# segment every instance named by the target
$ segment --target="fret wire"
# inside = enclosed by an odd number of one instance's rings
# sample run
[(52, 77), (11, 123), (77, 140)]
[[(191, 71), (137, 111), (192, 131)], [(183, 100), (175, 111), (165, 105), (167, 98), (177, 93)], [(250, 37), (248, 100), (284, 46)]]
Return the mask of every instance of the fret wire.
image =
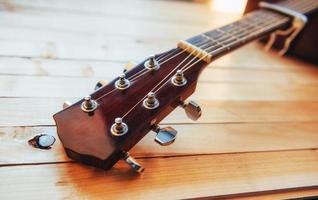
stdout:
[[(200, 48), (209, 54), (214, 54), (221, 51), (226, 49), (230, 49), (236, 45), (243, 43), (247, 40), (253, 39), (258, 34), (265, 32), (280, 25), (278, 24), (287, 22), (290, 18), (284, 15), (270, 11), (266, 10), (259, 10), (246, 15), (242, 20), (234, 22), (231, 24), (202, 34), (188, 40), (191, 44), (198, 47), (198, 42), (202, 43), (202, 40), (207, 43)], [(292, 9), (297, 9), (301, 11), (310, 11), (313, 6), (309, 3), (305, 4), (302, 2), (297, 4), (297, 6), (294, 5), (289, 7), (295, 7)], [(263, 27), (260, 30), (259, 27)]]
[(309, 1), (311, 0), (307, 1), (292, 1), (292, 5), (285, 5), (284, 2), (278, 4), (284, 6), (285, 6), (289, 8), (297, 11), (302, 12), (302, 8), (307, 7), (309, 7), (308, 10), (306, 12), (310, 11), (310, 9), (309, 8), (313, 8), (311, 9), (317, 8), (318, 4), (317, 6), (317, 2), (318, 1), (314, 0)]
[(280, 3), (280, 5), (283, 5), (288, 7), (292, 9), (297, 9), (297, 8), (307, 4), (310, 2), (311, 3), (310, 1), (305, 1), (300, 0), (296, 1), (289, 1), (291, 2), (287, 5), (284, 5), (284, 2)]
[(298, 5), (303, 2), (299, 1), (289, 1), (291, 0), (287, 1), (278, 2), (278, 5), (281, 5), (287, 7), (293, 7)]
[[(225, 33), (231, 37), (225, 37), (224, 39), (223, 35), (221, 38), (214, 39), (216, 38), (210, 37), (211, 36), (204, 34), (200, 34), (202, 35), (206, 37), (207, 37), (214, 42), (216, 42), (222, 45), (222, 43), (220, 43), (220, 39), (223, 39), (221, 40), (225, 41), (225, 39), (235, 38), (236, 36), (232, 34), (235, 34), (239, 32), (241, 32), (240, 34), (244, 33), (245, 32), (250, 32), (248, 31), (253, 30), (258, 26), (262, 26), (265, 24), (262, 24), (262, 25), (256, 22), (253, 23), (255, 24), (247, 23), (246, 22), (241, 20), (236, 22), (237, 24), (238, 22), (242, 25), (238, 26), (234, 24), (236, 23), (233, 23), (236, 28), (232, 30), (229, 32), (224, 31), (221, 29), (222, 27), (218, 29), (212, 31), (222, 31), (220, 32)], [(250, 28), (245, 28), (246, 26), (247, 24), (249, 27)], [(271, 19), (270, 23), (272, 21)], [(267, 25), (266, 23), (265, 25)]]
[[(229, 43), (227, 42), (232, 42), (234, 41), (229, 39), (233, 38), (237, 41), (239, 41), (244, 42), (247, 38), (248, 40), (248, 35), (250, 35), (250, 33), (255, 31), (255, 28), (257, 31), (258, 26), (267, 26), (271, 24), (275, 19), (270, 20), (272, 21), (267, 22), (267, 24), (255, 24), (253, 28), (251, 29), (241, 29), (239, 26), (239, 29), (235, 29), (235, 31), (232, 31), (231, 34), (222, 30), (223, 32), (230, 36), (231, 37), (228, 37), (224, 40), (222, 42), (218, 41), (219, 39), (218, 40), (214, 40), (214, 38), (211, 38), (210, 37), (203, 34), (201, 35), (203, 35), (210, 38), (213, 41), (218, 43), (218, 44), (222, 45), (221, 47), (227, 44)], [(240, 32), (240, 34), (235, 36), (232, 34), (238, 34), (236, 33)], [(215, 48), (215, 46), (212, 46), (207, 49), (213, 48)], [(241, 37), (242, 35), (246, 35), (247, 33), (247, 36)], [(216, 29), (216, 30), (220, 30), (222, 29)], [(226, 42), (226, 44), (223, 43)], [(220, 47), (219, 45), (218, 49)], [(206, 52), (209, 53), (211, 52)], [(214, 50), (216, 49), (212, 49)]]
[[(264, 28), (259, 30), (255, 32), (252, 32), (251, 35), (246, 36), (245, 40), (246, 39), (251, 39), (255, 36), (257, 35), (255, 34), (261, 33), (266, 30), (268, 30), (275, 27), (276, 26), (280, 25), (284, 20), (285, 22), (284, 18), (283, 20), (279, 21), (275, 24), (275, 26), (268, 28), (270, 27), (264, 27)], [(234, 43), (230, 44), (228, 44), (228, 45), (220, 49), (215, 50), (209, 53), (212, 54), (213, 54), (217, 52), (225, 49), (229, 47), (230, 47), (230, 45), (236, 44)]]
[(312, 6), (313, 5), (309, 4), (309, 2), (305, 2), (304, 4), (301, 4), (294, 7), (290, 7), (290, 9), (293, 9), (297, 11), (300, 11), (304, 8), (308, 6)]
[(313, 8), (313, 4), (309, 4), (305, 6), (302, 6), (300, 9), (301, 12), (301, 9), (306, 10), (305, 12), (309, 12), (310, 10), (317, 9), (318, 5), (318, 2), (316, 1), (314, 1), (314, 5), (315, 5)]
[(210, 37), (209, 37), (203, 33), (204, 34), (200, 34), (204, 37), (205, 37), (211, 41), (217, 43), (219, 45), (223, 45), (216, 40)]

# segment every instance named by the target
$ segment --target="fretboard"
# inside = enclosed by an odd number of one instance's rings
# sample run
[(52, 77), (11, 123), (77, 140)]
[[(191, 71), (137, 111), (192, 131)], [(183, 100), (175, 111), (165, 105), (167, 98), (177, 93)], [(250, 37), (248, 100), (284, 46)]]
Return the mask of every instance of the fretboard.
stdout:
[[(291, 21), (291, 17), (269, 10), (261, 9), (245, 15), (242, 19), (222, 27), (206, 32), (183, 41), (179, 42), (178, 46), (190, 53), (199, 57), (209, 63), (215, 58), (220, 56), (245, 44), (251, 41), (262, 37), (268, 35), (268, 34), (285, 26)], [(304, 14), (308, 14), (318, 9), (318, 0), (287, 0), (279, 3), (278, 4), (301, 13)]]

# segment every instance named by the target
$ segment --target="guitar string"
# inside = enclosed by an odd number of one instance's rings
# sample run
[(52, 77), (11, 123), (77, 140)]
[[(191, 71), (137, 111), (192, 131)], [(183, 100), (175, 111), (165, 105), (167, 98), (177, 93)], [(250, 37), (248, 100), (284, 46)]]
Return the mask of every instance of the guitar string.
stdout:
[[(292, 9), (297, 9), (301, 12), (309, 12), (307, 11), (312, 10), (312, 5), (308, 5), (308, 6), (303, 7), (299, 9), (300, 8), (296, 8), (298, 7), (296, 6)], [(207, 55), (198, 60), (193, 63), (193, 64), (188, 67), (185, 66), (187, 65), (193, 61), (193, 59), (182, 68), (185, 72), (186, 71), (194, 65), (205, 58)], [(115, 91), (116, 89), (116, 88), (102, 96), (95, 100), (98, 100), (102, 98)], [(210, 43), (208, 42), (207, 41), (205, 45), (207, 45)], [(225, 46), (230, 46), (231, 44), (231, 43), (227, 45)], [(159, 91), (162, 86), (160, 88), (155, 91)], [(249, 37), (247, 36), (243, 37), (245, 38)], [(249, 31), (247, 30), (242, 30), (245, 31)], [(256, 35), (254, 34), (256, 33), (252, 34), (252, 35)], [(185, 50), (181, 52), (181, 53), (185, 51)], [(165, 58), (168, 57), (167, 55)], [(164, 79), (167, 78), (166, 76)], [(164, 85), (167, 83), (162, 84)], [(158, 86), (157, 84), (155, 87)], [(227, 40), (229, 38), (228, 36)], [(204, 51), (206, 50), (204, 49), (203, 49)], [(163, 57), (162, 61), (164, 59)], [(183, 59), (182, 63), (184, 61)], [(168, 77), (170, 75), (169, 73)], [(169, 60), (165, 61), (166, 62)], [(143, 100), (145, 97), (142, 99)], [(141, 102), (137, 103), (138, 104)], [(126, 113), (125, 116), (127, 115)], [(196, 58), (195, 56), (194, 58)], [(171, 57), (170, 59), (172, 59)], [(232, 33), (233, 35), (233, 32)]]
[(280, 5), (290, 7), (288, 8), (293, 9), (300, 10), (300, 9), (308, 7), (314, 9), (317, 7), (317, 1), (315, 0), (311, 0), (307, 1), (293, 1), (281, 2)]
[[(192, 58), (192, 60), (180, 69), (184, 72), (190, 68), (195, 64), (202, 60), (207, 56), (211, 54), (208, 54), (206, 55), (200, 59), (196, 61), (195, 62), (195, 63), (189, 66), (186, 66), (192, 63), (191, 62), (195, 60), (196, 59), (198, 58), (196, 57)], [(251, 31), (250, 32), (249, 36), (245, 36), (244, 38), (246, 41), (247, 37), (250, 37), (257, 34), (259, 32), (261, 32), (264, 30), (260, 30), (257, 32)], [(224, 46), (221, 48), (225, 49), (229, 47), (237, 42), (237, 40)], [(155, 91), (156, 92), (157, 92), (168, 82), (170, 81), (168, 79), (162, 86)], [(276, 24), (279, 24), (283, 21), (279, 21), (273, 26), (276, 26)], [(209, 49), (210, 48), (212, 48), (210, 47), (206, 49), (203, 49), (203, 51), (205, 51)], [(217, 49), (218, 52), (221, 49)], [(213, 51), (211, 52), (209, 53), (211, 53), (215, 52)], [(269, 27), (271, 26), (266, 26)], [(270, 25), (272, 25), (271, 23)], [(213, 46), (211, 47), (213, 48)]]
[[(221, 41), (225, 42), (233, 38), (233, 34), (238, 33), (236, 32), (242, 31), (243, 34), (245, 32), (249, 30), (243, 30), (243, 32), (241, 27), (237, 27), (230, 31), (232, 32), (227, 34), (229, 35), (224, 35), (216, 40), (214, 41), (223, 40)], [(132, 81), (133, 81), (145, 74), (145, 73), (140, 74), (140, 73), (145, 71), (149, 72), (145, 69), (144, 69), (142, 70), (141, 70), (130, 77), (128, 79)], [(159, 58), (157, 58), (159, 63), (162, 60), (163, 60), (169, 56), (169, 55), (174, 53), (174, 52), (178, 50), (179, 49), (177, 49), (169, 53), (168, 51), (168, 55), (164, 55), (160, 58), (163, 58), (159, 60)], [(163, 64), (168, 61), (174, 57), (178, 55), (183, 52), (180, 52), (180, 53), (172, 57), (171, 57), (163, 62), (158, 64)], [(247, 21), (249, 17), (254, 17), (252, 16), (246, 16)], [(210, 43), (206, 43), (207, 45)], [(140, 75), (137, 77), (135, 76)], [(256, 25), (258, 24), (253, 24)], [(194, 44), (197, 45), (199, 44)], [(201, 46), (200, 47), (201, 49)]]
[[(147, 95), (145, 96), (138, 102), (127, 112), (124, 114), (122, 118), (124, 118), (140, 103), (144, 100)], [(197, 63), (201, 61), (207, 56), (210, 54), (206, 54), (206, 55), (200, 58), (188, 67), (185, 69), (187, 70), (193, 66)], [(173, 72), (179, 67), (177, 67), (173, 69), (161, 82), (168, 78), (172, 72)], [(169, 81), (170, 81), (171, 76), (164, 84), (160, 86), (157, 90), (158, 91)], [(196, 57), (195, 57), (182, 68), (184, 68), (190, 63), (194, 60), (198, 58)], [(149, 91), (153, 91), (160, 83), (158, 84), (151, 90)], [(189, 54), (191, 56), (194, 52), (193, 50), (193, 52)], [(225, 46), (227, 46), (231, 45), (229, 44), (227, 45)], [(278, 21), (277, 24), (279, 24)], [(205, 49), (202, 50), (205, 51)], [(184, 62), (184, 61), (185, 60), (181, 61)], [(266, 26), (269, 27), (271, 26)], [(186, 58), (187, 59), (189, 56)], [(254, 35), (253, 33), (252, 35)], [(285, 21), (285, 18), (284, 19)]]
[[(242, 28), (239, 27), (234, 29), (230, 32), (232, 33), (227, 35), (222, 35), (221, 37), (214, 41), (216, 41), (216, 42), (220, 40), (220, 41), (225, 42), (229, 40), (233, 37), (231, 34), (234, 34), (240, 31), (243, 33), (250, 30), (243, 30), (242, 32)], [(132, 81), (133, 81), (142, 76), (148, 72), (148, 70), (143, 69), (134, 75), (139, 74), (141, 75), (129, 77), (129, 80)], [(180, 52), (172, 57), (171, 57), (168, 59), (164, 60), (164, 62), (158, 64), (163, 64), (168, 61), (177, 56), (185, 51), (184, 49), (182, 52)], [(209, 43), (207, 40), (206, 44), (203, 44), (202, 46), (198, 46), (201, 44), (195, 43), (193, 44), (200, 48), (204, 47), (206, 45), (209, 45)], [(214, 48), (216, 46), (211, 46), (211, 48)], [(141, 74), (140, 72), (144, 72), (145, 70), (146, 72)], [(211, 37), (210, 40), (213, 40)], [(165, 58), (168, 57), (167, 55)], [(161, 60), (157, 61), (160, 62)], [(164, 58), (161, 59), (163, 60)], [(256, 23), (255, 25), (257, 25)]]
[[(158, 63), (160, 65), (161, 65), (172, 59), (177, 56), (186, 51), (187, 50), (182, 50), (182, 51), (176, 54), (165, 60), (161, 63), (160, 62), (159, 60)], [(144, 69), (140, 71), (142, 71), (144, 72), (138, 75), (139, 76), (132, 78), (134, 79), (130, 79), (130, 81), (134, 81), (138, 78), (146, 74), (147, 73), (152, 71), (153, 70), (149, 70), (144, 68)], [(179, 50), (178, 48), (177, 50)]]
[[(221, 41), (225, 42), (232, 38), (233, 36), (231, 34), (235, 34), (236, 33), (240, 31), (242, 31), (242, 29), (241, 27), (236, 27), (238, 28), (233, 29), (229, 35), (223, 35), (215, 41), (217, 42), (219, 40), (223, 40)], [(146, 69), (142, 69), (144, 70), (141, 70), (135, 74), (130, 77), (129, 76), (129, 80), (135, 80), (145, 74), (146, 73), (139, 74), (142, 72), (146, 71)], [(183, 51), (176, 55), (166, 60), (164, 60), (166, 58), (170, 55), (162, 56), (164, 57), (160, 60), (157, 61), (160, 62), (162, 59), (165, 62), (161, 63), (158, 64), (163, 64), (179, 54), (184, 52), (184, 49)], [(253, 17), (251, 16), (246, 16), (246, 19), (248, 19), (248, 17)], [(241, 33), (243, 33), (249, 30), (243, 30), (244, 31)], [(207, 41), (206, 45), (210, 44)], [(140, 74), (140, 76), (136, 77), (136, 75), (137, 75)], [(175, 52), (173, 51), (170, 53), (172, 54)], [(194, 43), (194, 45), (199, 45), (195, 43)], [(179, 49), (174, 50), (176, 51)], [(199, 46), (200, 48), (202, 47), (200, 46)], [(258, 24), (253, 24), (256, 25)], [(169, 52), (168, 53), (169, 55)]]
[[(161, 64), (159, 60), (159, 65), (161, 65), (167, 62), (177, 56), (181, 54), (186, 51), (187, 51), (187, 47), (186, 49), (184, 49), (180, 52), (163, 61)], [(197, 41), (200, 43), (195, 43), (196, 46), (197, 44), (199, 48), (203, 47), (210, 44), (209, 43), (208, 41)], [(134, 78), (130, 81), (134, 81), (138, 78), (142, 76), (148, 72), (150, 71), (148, 69), (147, 71), (139, 75), (137, 75), (139, 76)], [(177, 49), (175, 50), (179, 50), (181, 49)]]
[[(205, 56), (200, 59), (196, 61), (192, 64), (189, 66), (185, 68), (184, 66), (181, 70), (185, 71), (184, 72), (191, 68), (192, 66), (196, 64), (202, 60), (207, 56), (209, 55), (207, 55)], [(309, 11), (312, 10), (312, 7), (308, 7), (308, 6), (305, 8), (300, 8), (299, 10), (304, 13)], [(275, 24), (279, 24), (283, 22), (284, 22), (285, 18), (282, 19)], [(252, 35), (258, 34), (254, 32), (253, 33)], [(231, 46), (231, 44), (228, 44), (228, 46)], [(261, 31), (262, 30), (258, 31), (261, 32)], [(298, 9), (297, 7), (296, 9)]]
[[(173, 54), (177, 51), (179, 50), (177, 49), (173, 49), (175, 50), (171, 50), (169, 51), (165, 54), (158, 57), (157, 60), (159, 62), (168, 57), (172, 54)], [(131, 80), (135, 78), (133, 77), (135, 77), (139, 74), (147, 70), (148, 69), (143, 68), (143, 69), (134, 74), (128, 78), (126, 79)]]
[[(196, 61), (191, 65), (187, 67), (186, 68), (186, 64), (183, 68), (180, 69), (184, 71), (184, 72), (186, 71), (194, 65), (205, 58), (205, 57), (209, 55), (207, 55), (202, 58)], [(308, 10), (312, 9), (312, 5), (308, 5), (305, 7), (297, 8), (297, 7), (294, 9), (298, 9), (303, 12), (307, 12)], [(247, 39), (249, 37), (256, 35), (260, 32), (262, 32), (264, 28), (262, 29), (260, 29), (256, 32), (251, 32), (253, 33), (249, 35), (244, 37), (243, 40)], [(276, 24), (272, 27), (275, 27), (277, 23), (277, 25), (278, 25), (286, 20), (285, 18), (284, 18), (279, 21), (275, 23)], [(236, 40), (235, 42), (229, 44), (223, 47), (224, 48), (226, 48), (234, 44), (235, 44)], [(217, 49), (211, 52), (209, 53), (212, 53), (216, 51), (218, 51), (221, 49)], [(195, 57), (188, 63), (191, 63), (197, 57)], [(155, 91), (153, 92), (158, 92), (162, 86)], [(231, 31), (232, 33), (236, 32), (238, 31)], [(247, 31), (249, 30), (243, 30), (243, 32)], [(204, 49), (205, 52), (208, 49)], [(274, 20), (276, 19), (271, 19)], [(164, 85), (167, 83), (163, 84)], [(301, 6), (303, 6), (302, 4)]]
[[(144, 100), (147, 95), (146, 95), (138, 101), (135, 105), (122, 116), (122, 119), (124, 119), (136, 106)], [(186, 59), (191, 56), (191, 54), (190, 54), (182, 61), (180, 61), (182, 62), (178, 64), (177, 67), (173, 68), (175, 69), (171, 71), (170, 72), (163, 80), (160, 81), (166, 80), (164, 79), (171, 74), (176, 68), (180, 66), (180, 64), (182, 64)], [(194, 51), (196, 50), (192, 51), (192, 53), (196, 52)], [(158, 83), (155, 87), (158, 85), (159, 85)], [(151, 91), (154, 89), (150, 90)]]

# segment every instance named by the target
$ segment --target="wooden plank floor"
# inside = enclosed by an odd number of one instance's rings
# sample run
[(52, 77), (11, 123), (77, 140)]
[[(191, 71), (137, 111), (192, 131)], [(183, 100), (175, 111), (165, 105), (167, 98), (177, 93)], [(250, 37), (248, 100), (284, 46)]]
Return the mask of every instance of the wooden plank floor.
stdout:
[(46, 133), (57, 137), (52, 115), (60, 109), (64, 99), (74, 101), (91, 92), (96, 81), (101, 79), (110, 80), (121, 72), (125, 63), (131, 60), (137, 62), (150, 54), (161, 52), (175, 46), (177, 41), (235, 20), (239, 15), (212, 12), (208, 5), (183, 1), (153, 1), (137, 0), (109, 1), (93, 0), (89, 1), (61, 0), (55, 1), (9, 0), (0, 2), (0, 195), (0, 199), (171, 199), (191, 198), (279, 199), (318, 195), (318, 67), (293, 58), (279, 57), (273, 52), (264, 52), (260, 44), (252, 43), (212, 63), (201, 76), (196, 93), (191, 98), (199, 102), (203, 110), (203, 116), (196, 122), (188, 120), (182, 110), (177, 109), (161, 123), (177, 128), (179, 134), (176, 142), (166, 148), (153, 143), (154, 134), (150, 133), (130, 152), (147, 168), (141, 176), (135, 174), (121, 161), (109, 172), (78, 164), (67, 158), (59, 140), (50, 150), (33, 149), (26, 142), (37, 134)]

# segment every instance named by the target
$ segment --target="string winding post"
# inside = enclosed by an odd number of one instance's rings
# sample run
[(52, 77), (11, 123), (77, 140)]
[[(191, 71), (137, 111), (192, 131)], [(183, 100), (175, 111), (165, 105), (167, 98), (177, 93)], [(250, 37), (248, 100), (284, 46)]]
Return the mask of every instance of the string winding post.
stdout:
[(285, 30), (280, 30), (276, 31), (271, 34), (270, 35), (269, 41), (267, 43), (264, 50), (268, 51), (273, 45), (278, 35), (283, 36), (288, 36), (284, 43), (284, 44), (283, 48), (279, 51), (279, 55), (282, 56), (287, 52), (289, 48), (291, 43), (305, 26), (308, 20), (308, 18), (303, 14), (299, 12), (293, 10), (286, 7), (281, 6), (277, 4), (273, 4), (265, 2), (260, 2), (259, 5), (260, 8), (268, 9), (288, 16), (292, 17), (293, 19), (291, 27)]

